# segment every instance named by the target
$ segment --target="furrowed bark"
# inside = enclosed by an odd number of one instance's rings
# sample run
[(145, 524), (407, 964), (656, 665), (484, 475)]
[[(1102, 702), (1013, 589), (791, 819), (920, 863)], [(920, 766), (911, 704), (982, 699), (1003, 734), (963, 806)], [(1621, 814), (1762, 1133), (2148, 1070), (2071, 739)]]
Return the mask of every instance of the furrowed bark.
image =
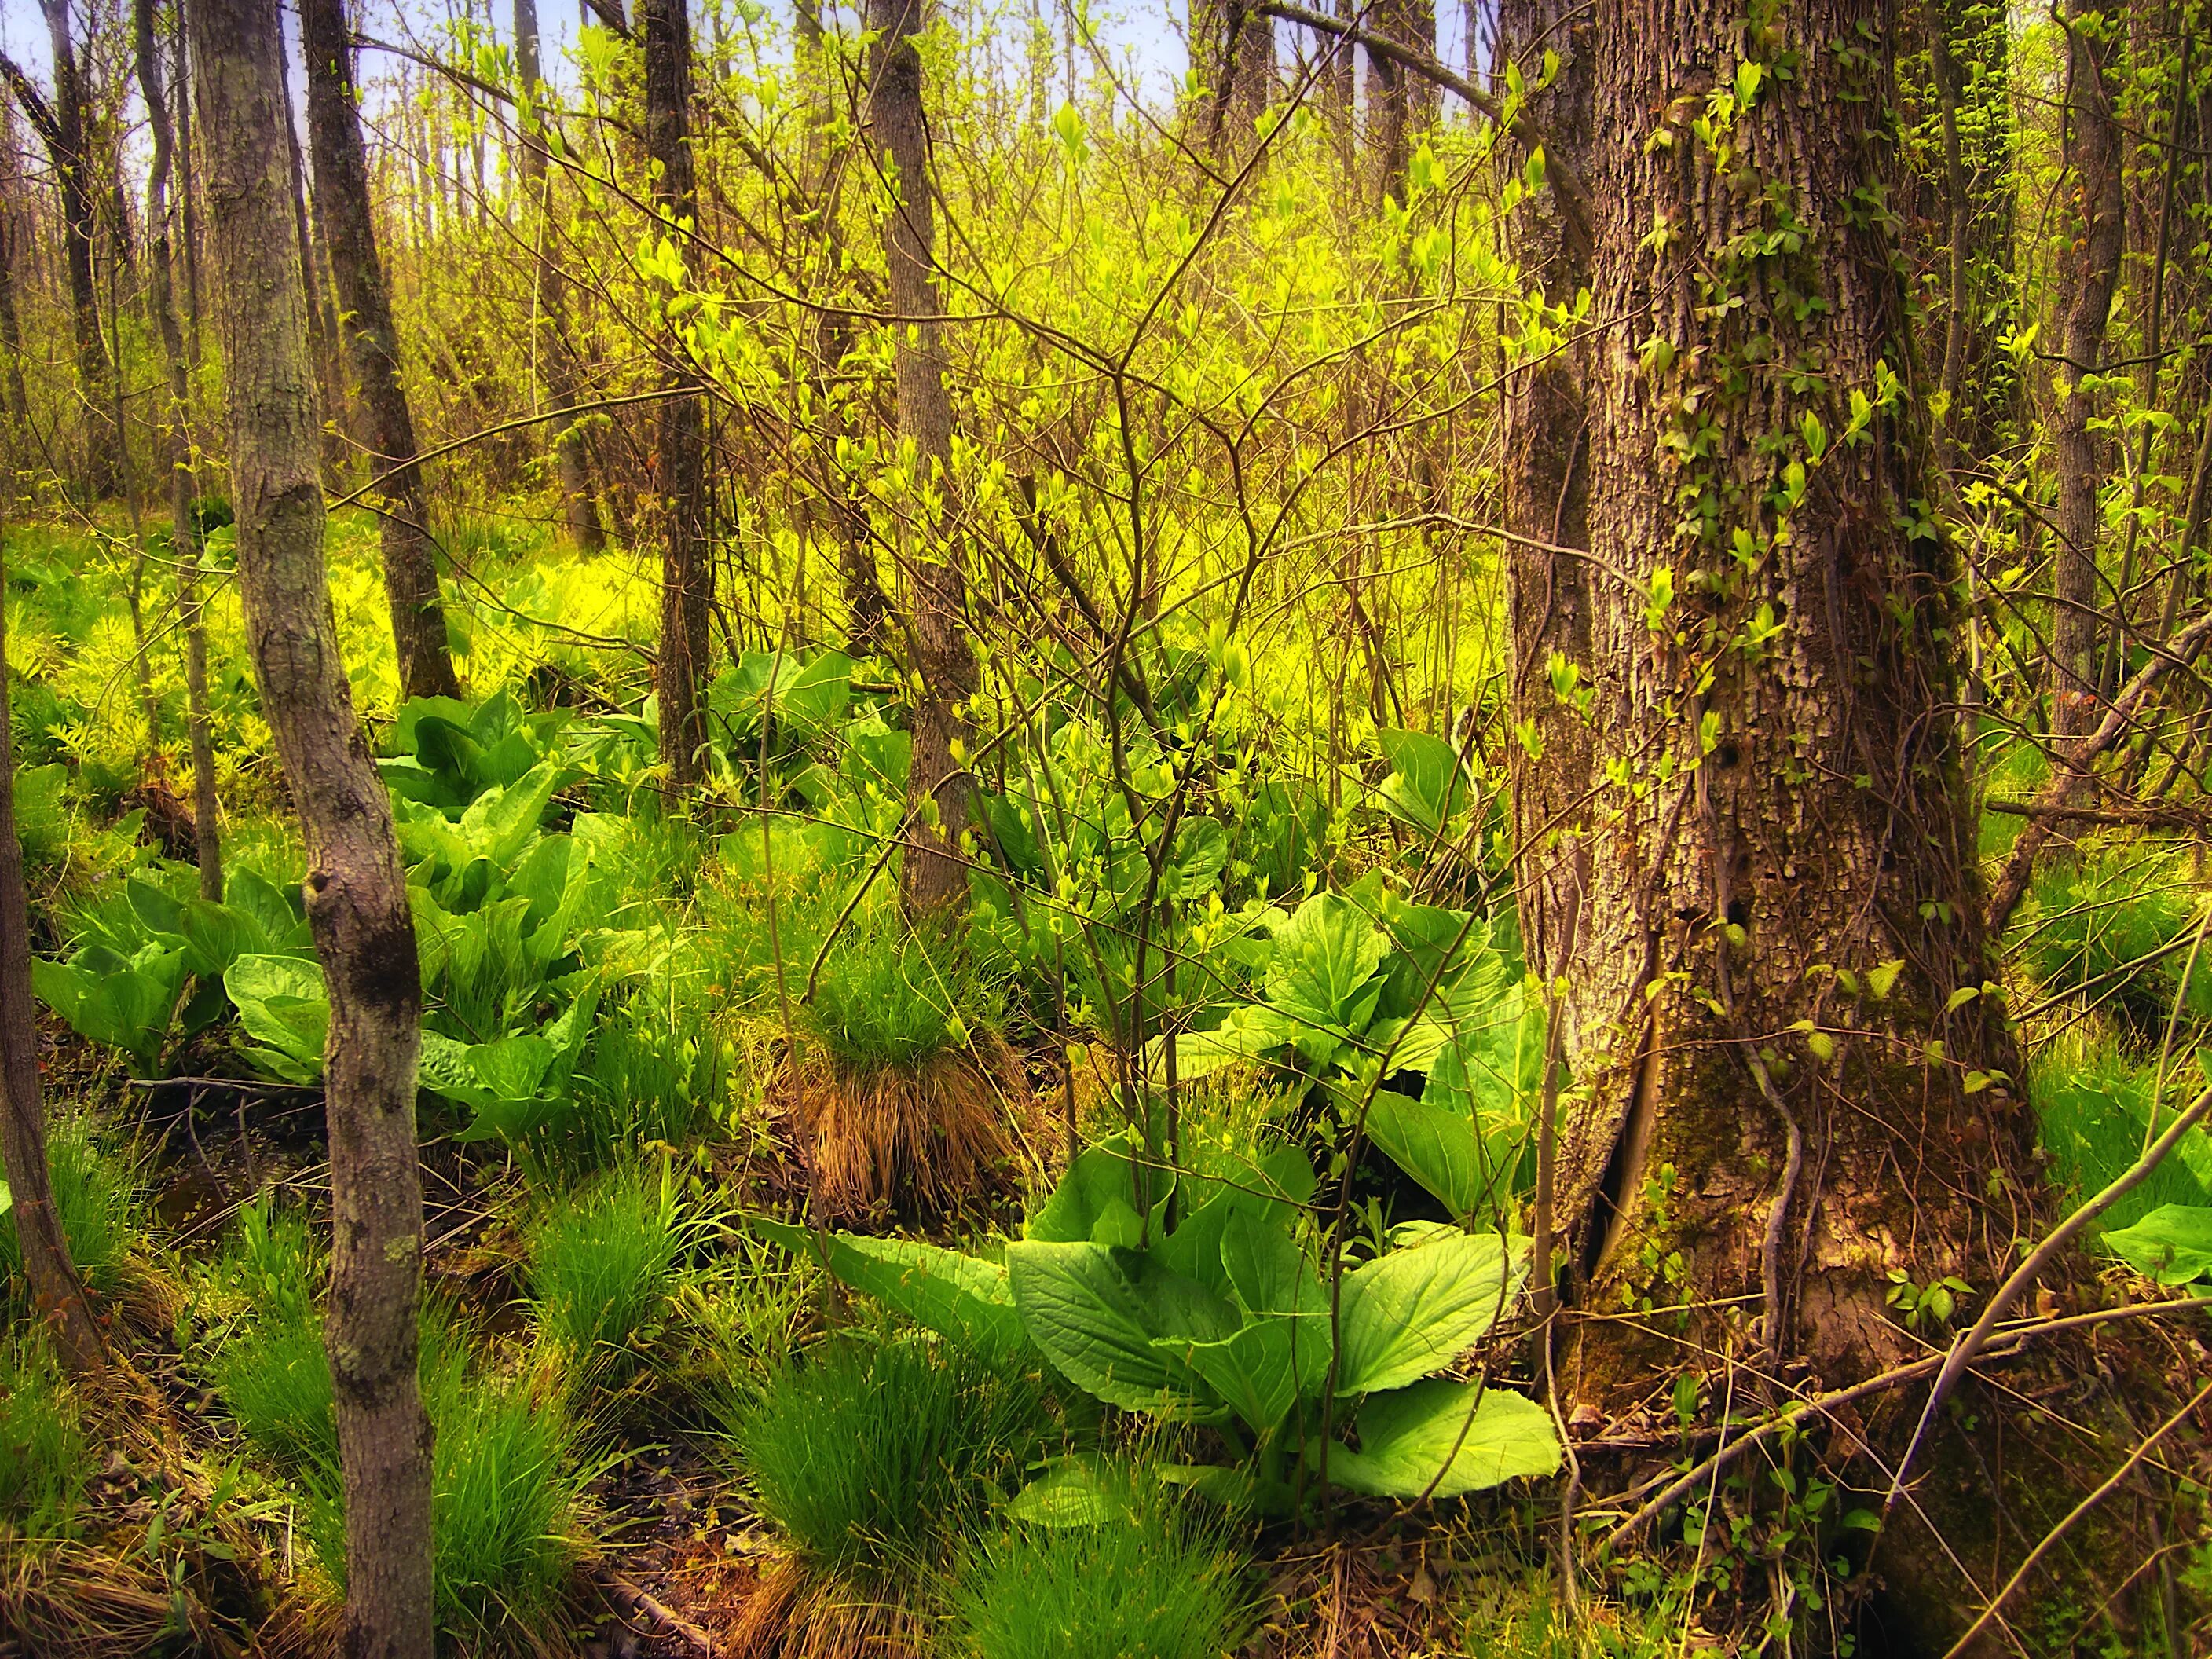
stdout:
[[(702, 682), (709, 653), (708, 619), (712, 585), (707, 565), (708, 524), (703, 403), (696, 391), (697, 377), (680, 336), (666, 342), (665, 386), (691, 394), (668, 398), (661, 404), (658, 439), (659, 486), (664, 513), (662, 620), (656, 675), (662, 756), (676, 793), (687, 793), (696, 781), (708, 732)], [(690, 133), (691, 47), (687, 0), (643, 0), (639, 11), (644, 56), (648, 153), (659, 166), (653, 201), (660, 216), (696, 227), (698, 208)], [(689, 271), (696, 257), (688, 232), (669, 233)]]
[(325, 1329), (346, 1500), (346, 1600), (341, 1646), (358, 1659), (429, 1659), (433, 1650), (430, 1508), (431, 1432), (416, 1378), (422, 1214), (414, 1121), (422, 998), (413, 931), (389, 803), (354, 708), (327, 587), (313, 368), (308, 359), (304, 291), (285, 179), (276, 0), (194, 0), (189, 10), (203, 129), (210, 239), (220, 297), (240, 586), (262, 704), (299, 811), (307, 854), (307, 908), (331, 999), (325, 1079), (334, 1229)]
[[(1880, 0), (1808, 0), (1753, 31), (1724, 0), (1613, 0), (1589, 23), (1588, 198), (1595, 213), (1589, 283), (1609, 313), (1586, 357), (1588, 544), (1605, 557), (1583, 569), (1589, 656), (1561, 678), (1570, 706), (1587, 694), (1582, 735), (1553, 742), (1564, 714), (1541, 714), (1538, 793), (1520, 809), (1534, 863), (1521, 884), (1532, 963), (1565, 973), (1573, 1098), (1564, 1104), (1556, 1170), (1559, 1233), (1580, 1243), (1577, 1304), (1595, 1313), (1687, 1302), (1696, 1337), (1713, 1352), (1760, 1350), (1839, 1381), (1893, 1365), (1913, 1345), (1888, 1308), (1889, 1272), (1992, 1283), (2017, 1219), (2005, 1206), (2034, 1191), (2027, 1113), (2001, 1078), (2019, 1073), (2002, 1020), (1978, 993), (1996, 971), (1978, 889), (1974, 823), (1956, 733), (1950, 550), (1930, 532), (1902, 289), (1879, 233), (1850, 204), (1890, 163), (1880, 126), (1888, 50)], [(1569, 1378), (1583, 1398), (1618, 1406), (1678, 1366), (1681, 1351), (1633, 1320), (1578, 1323)], [(1525, 650), (1568, 650), (1531, 623), (1558, 630), (1556, 590), (1516, 605)], [(1572, 808), (1587, 793), (1577, 857), (1543, 856), (1543, 825)], [(1556, 696), (1549, 659), (1515, 665), (1524, 707)], [(1741, 65), (1784, 61), (1795, 73), (1746, 88)], [(1514, 486), (1528, 520), (1556, 470)], [(1717, 94), (1730, 99), (1724, 125), (1697, 131)]]
[(878, 37), (869, 64), (869, 112), (874, 139), (896, 197), (883, 226), (894, 329), (898, 439), (911, 466), (901, 538), (910, 662), (920, 687), (915, 700), (900, 896), (910, 916), (963, 910), (969, 899), (966, 870), (956, 849), (969, 817), (969, 782), (952, 751), (971, 736), (963, 706), (978, 688), (978, 672), (967, 629), (964, 554), (955, 526), (951, 412), (938, 290), (933, 274), (933, 204), (921, 59), (914, 41), (924, 23), (924, 0), (869, 0), (867, 27)]
[(364, 437), (381, 503), (381, 550), (402, 687), (407, 697), (459, 696), (459, 685), (452, 663), (411, 411), (401, 380), (398, 335), (374, 230), (344, 0), (303, 0), (299, 9), (307, 72), (310, 149), (318, 206), (331, 249), (333, 280), (339, 292), (346, 342), (359, 392)]

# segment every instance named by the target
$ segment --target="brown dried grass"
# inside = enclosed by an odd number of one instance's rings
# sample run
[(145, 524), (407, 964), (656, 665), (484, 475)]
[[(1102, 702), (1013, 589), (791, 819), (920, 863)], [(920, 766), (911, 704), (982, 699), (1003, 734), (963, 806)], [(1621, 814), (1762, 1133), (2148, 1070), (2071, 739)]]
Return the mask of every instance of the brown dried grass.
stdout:
[(877, 1599), (836, 1579), (818, 1575), (798, 1557), (784, 1556), (768, 1570), (727, 1630), (724, 1651), (732, 1659), (921, 1659), (928, 1650), (929, 1621), (902, 1605)]
[(776, 1101), (808, 1179), (811, 1212), (819, 1219), (880, 1223), (896, 1216), (915, 1218), (949, 1216), (980, 1202), (1019, 1194), (1036, 1164), (1042, 1115), (1019, 1057), (1001, 1036), (988, 1032), (963, 1048), (948, 1050), (912, 1065), (855, 1066), (813, 1044), (802, 1044), (777, 1081)]

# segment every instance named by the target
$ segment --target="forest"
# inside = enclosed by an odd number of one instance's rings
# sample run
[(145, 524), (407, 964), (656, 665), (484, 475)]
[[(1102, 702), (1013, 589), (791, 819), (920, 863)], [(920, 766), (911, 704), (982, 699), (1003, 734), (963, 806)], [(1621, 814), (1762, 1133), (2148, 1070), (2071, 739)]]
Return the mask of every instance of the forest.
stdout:
[(2212, 43), (2197, 0), (7, 0), (0, 67), (0, 1659), (1632, 1659), (2186, 1658), (2212, 1648)]

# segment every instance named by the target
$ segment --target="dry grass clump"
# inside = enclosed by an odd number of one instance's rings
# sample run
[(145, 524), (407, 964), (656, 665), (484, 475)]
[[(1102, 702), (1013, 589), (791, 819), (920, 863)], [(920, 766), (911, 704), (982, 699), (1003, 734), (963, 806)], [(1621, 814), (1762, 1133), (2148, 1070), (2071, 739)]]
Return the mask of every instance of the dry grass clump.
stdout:
[(779, 1106), (788, 1119), (810, 1187), (811, 1213), (819, 1219), (881, 1222), (893, 1215), (944, 1216), (982, 1200), (1018, 1193), (1032, 1156), (1037, 1107), (1019, 1058), (1001, 1036), (985, 1032), (968, 1045), (909, 1062), (858, 1063), (805, 1044), (779, 1084)]

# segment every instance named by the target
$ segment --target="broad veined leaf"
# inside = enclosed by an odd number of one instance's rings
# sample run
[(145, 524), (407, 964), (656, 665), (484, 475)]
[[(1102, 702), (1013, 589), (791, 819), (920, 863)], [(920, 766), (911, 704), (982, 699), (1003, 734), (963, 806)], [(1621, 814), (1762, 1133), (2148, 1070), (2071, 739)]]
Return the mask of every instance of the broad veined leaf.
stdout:
[(1445, 1368), (1482, 1338), (1511, 1304), (1528, 1269), (1527, 1240), (1439, 1229), (1421, 1243), (1392, 1250), (1343, 1277), (1340, 1291), (1336, 1393), (1343, 1396), (1394, 1389)]
[(1080, 1528), (1133, 1522), (1139, 1517), (1128, 1476), (1117, 1478), (1103, 1473), (1093, 1459), (1072, 1457), (1060, 1461), (1046, 1474), (1027, 1486), (1004, 1506), (1009, 1517), (1030, 1524), (1056, 1528)]
[(295, 956), (246, 954), (234, 960), (223, 976), (224, 988), (239, 1012), (240, 1025), (260, 1046), (246, 1050), (247, 1057), (284, 1079), (306, 1085), (319, 1080), (329, 1018), (329, 1005), (322, 972), (317, 962)]
[(459, 833), (477, 854), (489, 859), (495, 869), (508, 869), (537, 833), (541, 818), (562, 779), (564, 768), (556, 759), (540, 763), (512, 783), (484, 793), (469, 804), (458, 825)]
[[(1133, 1245), (1137, 1238), (1128, 1236), (1128, 1221), (1141, 1219), (1138, 1207), (1140, 1198), (1150, 1200), (1153, 1237), (1160, 1237), (1169, 1196), (1174, 1186), (1174, 1171), (1146, 1155), (1135, 1130), (1124, 1128), (1079, 1153), (1046, 1200), (1030, 1218), (1024, 1230), (1027, 1238), (1052, 1243), (1085, 1241)], [(1128, 1212), (1127, 1217), (1109, 1214), (1117, 1202)], [(1100, 1234), (1102, 1220), (1108, 1231)]]
[(1473, 785), (1455, 751), (1444, 740), (1425, 732), (1386, 729), (1377, 732), (1378, 742), (1393, 770), (1376, 792), (1382, 805), (1390, 815), (1425, 836), (1440, 836), (1452, 820), (1466, 811), (1474, 801)]
[(1304, 1024), (1349, 1035), (1364, 1031), (1373, 1014), (1382, 986), (1376, 973), (1389, 951), (1389, 941), (1351, 901), (1340, 894), (1322, 891), (1306, 900), (1275, 935), (1275, 951), (1265, 976), (1268, 999), (1280, 1012)]
[(1188, 1362), (1155, 1345), (1159, 1337), (1216, 1340), (1235, 1328), (1233, 1312), (1218, 1321), (1194, 1319), (1204, 1290), (1186, 1280), (1172, 1290), (1158, 1281), (1178, 1277), (1155, 1267), (1142, 1288), (1132, 1279), (1131, 1267), (1142, 1271), (1145, 1257), (1086, 1242), (1056, 1243), (1031, 1240), (1010, 1244), (1006, 1253), (1008, 1279), (1024, 1328), (1048, 1358), (1072, 1381), (1111, 1405), (1202, 1419), (1216, 1414), (1220, 1403)]
[(878, 1300), (923, 1327), (996, 1357), (1017, 1354), (1029, 1345), (1004, 1266), (918, 1241), (817, 1232), (756, 1215), (747, 1218), (747, 1227), (795, 1255), (815, 1258), (839, 1281)]
[(2212, 1271), (2212, 1207), (2167, 1204), (2150, 1212), (2130, 1227), (2105, 1233), (2104, 1243), (2132, 1267), (2164, 1285), (2184, 1285)]
[[(1218, 1026), (1210, 1030), (1179, 1034), (1175, 1039), (1177, 1079), (1188, 1082), (1237, 1062), (1250, 1060), (1290, 1045), (1303, 1029), (1298, 1022), (1264, 1004), (1250, 1004), (1236, 1008)], [(1166, 1073), (1164, 1054), (1167, 1039), (1160, 1036), (1146, 1044), (1146, 1062), (1154, 1082), (1164, 1084)]]
[(1524, 1127), (1517, 1121), (1488, 1123), (1459, 1107), (1464, 1084), (1454, 1077), (1457, 1050), (1448, 1048), (1440, 1054), (1422, 1096), (1415, 1098), (1387, 1089), (1375, 1091), (1366, 1118), (1367, 1134), (1395, 1164), (1461, 1218), (1494, 1218), (1511, 1212)]
[(1327, 1476), (1331, 1484), (1368, 1496), (1407, 1499), (1424, 1494), (1446, 1498), (1493, 1487), (1514, 1478), (1549, 1475), (1559, 1468), (1562, 1454), (1552, 1419), (1542, 1406), (1508, 1391), (1444, 1379), (1436, 1379), (1374, 1397), (1358, 1413), (1359, 1449), (1328, 1446)]

